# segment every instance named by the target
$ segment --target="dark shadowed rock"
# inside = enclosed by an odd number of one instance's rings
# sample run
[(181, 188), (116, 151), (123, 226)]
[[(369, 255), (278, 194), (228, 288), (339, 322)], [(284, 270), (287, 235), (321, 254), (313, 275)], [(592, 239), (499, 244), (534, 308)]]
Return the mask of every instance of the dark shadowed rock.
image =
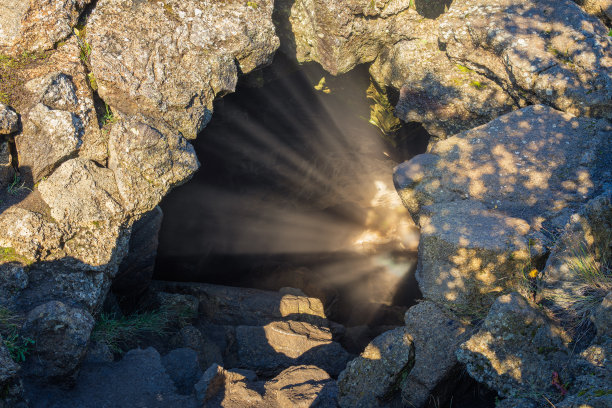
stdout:
[(7, 383), (16, 376), (19, 369), (19, 365), (13, 361), (11, 357), (9, 352), (5, 346), (2, 336), (0, 334), (0, 385), (3, 385)]
[(32, 351), (24, 367), (27, 374), (48, 379), (63, 379), (74, 374), (86, 351), (89, 337), (94, 325), (94, 319), (88, 312), (82, 309), (70, 307), (59, 301), (51, 301), (35, 308), (29, 313), (23, 328), (23, 334), (35, 341)]
[(360, 356), (348, 363), (347, 368), (338, 376), (339, 404), (342, 407), (360, 408), (384, 406), (383, 401), (399, 390), (400, 381), (408, 375), (414, 364), (415, 353), (413, 341), (406, 328), (398, 328), (382, 334), (373, 340), (366, 348)]
[(179, 348), (171, 351), (166, 355), (162, 357), (162, 362), (167, 373), (174, 383), (179, 393), (187, 395), (191, 393), (195, 384), (199, 380), (202, 373), (198, 361), (198, 356), (195, 350), (187, 348)]
[(443, 399), (449, 394), (443, 390), (449, 391), (456, 383), (458, 378), (457, 371), (458, 364), (455, 353), (461, 343), (467, 339), (469, 335), (468, 328), (449, 312), (445, 312), (432, 302), (425, 301), (410, 308), (405, 314), (406, 330), (413, 338), (415, 357), (415, 362), (413, 368), (401, 384), (403, 402), (411, 407), (425, 407), (434, 389), (441, 395), (434, 395), (440, 403), (444, 403)]
[(13, 161), (8, 141), (0, 140), (0, 187), (5, 188), (14, 180), (14, 170), (12, 165)]
[(98, 2), (88, 22), (87, 39), (92, 46), (91, 63), (101, 97), (112, 106), (129, 114), (142, 114), (164, 120), (187, 138), (194, 138), (211, 118), (214, 98), (234, 91), (239, 72), (246, 73), (271, 62), (272, 56), (279, 44), (271, 19), (272, 1), (260, 0), (252, 6), (243, 1), (235, 0), (202, 4), (196, 1), (136, 2), (125, 0), (105, 0)]
[(265, 383), (265, 392), (264, 401), (271, 406), (275, 405), (282, 408), (299, 407), (303, 408), (314, 407), (328, 408), (337, 406), (337, 401), (338, 391), (336, 383), (325, 371), (315, 366), (302, 365), (287, 368), (271, 380)]
[(0, 102), (0, 135), (7, 135), (16, 132), (19, 128), (19, 116), (11, 107), (4, 104)]
[(18, 262), (5, 262), (0, 264), (0, 307), (8, 307), (14, 303), (20, 292), (28, 286), (29, 280), (24, 266)]
[(207, 336), (204, 336), (200, 330), (193, 326), (187, 325), (182, 328), (170, 341), (170, 344), (176, 347), (182, 347), (189, 348), (196, 351), (198, 355), (198, 360), (201, 367), (209, 367), (213, 364), (223, 365), (224, 361), (221, 351), (225, 346), (222, 341), (219, 345)]

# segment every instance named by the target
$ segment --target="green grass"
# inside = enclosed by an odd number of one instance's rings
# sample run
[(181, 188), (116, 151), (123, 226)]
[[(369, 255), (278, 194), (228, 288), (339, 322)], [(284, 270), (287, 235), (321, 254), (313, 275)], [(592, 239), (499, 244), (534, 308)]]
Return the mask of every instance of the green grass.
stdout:
[(8, 185), (7, 189), (7, 193), (11, 195), (17, 195), (22, 192), (25, 191), (32, 191), (31, 189), (25, 186), (25, 182), (21, 180), (20, 176), (16, 173), (14, 175), (13, 181)]
[(93, 329), (91, 337), (92, 340), (106, 343), (113, 352), (120, 353), (127, 347), (133, 343), (145, 337), (153, 335), (162, 336), (166, 334), (171, 323), (171, 314), (164, 311), (156, 311), (152, 312), (144, 312), (118, 318), (107, 314), (101, 314)]
[(112, 124), (117, 122), (117, 120), (108, 104), (105, 103), (105, 112), (102, 117), (102, 126), (104, 126), (108, 124)]
[(3, 307), (0, 307), (0, 332), (4, 346), (6, 347), (12, 359), (18, 363), (24, 362), (29, 354), (31, 347), (36, 341), (30, 338), (22, 336), (19, 332), (20, 327), (18, 319), (11, 311)]

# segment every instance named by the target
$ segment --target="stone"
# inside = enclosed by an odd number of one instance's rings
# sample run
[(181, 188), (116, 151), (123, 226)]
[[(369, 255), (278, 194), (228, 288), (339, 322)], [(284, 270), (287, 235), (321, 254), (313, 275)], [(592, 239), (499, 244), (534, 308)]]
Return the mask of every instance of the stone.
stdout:
[(597, 334), (600, 336), (605, 336), (612, 337), (612, 292), (609, 292), (594, 312), (591, 318), (597, 330)]
[(208, 368), (194, 387), (196, 395), (196, 399), (200, 402), (201, 406), (208, 407), (241, 408), (243, 407), (248, 408), (262, 406), (263, 400), (261, 393), (254, 389), (253, 384), (248, 382), (247, 378), (238, 372), (231, 370), (226, 370), (217, 364), (213, 364)]
[(8, 350), (4, 345), (4, 341), (0, 333), (0, 384), (3, 385), (16, 376), (20, 368), (18, 364), (13, 361)]
[(62, 232), (58, 225), (48, 220), (40, 214), (24, 209), (17, 207), (11, 207), (0, 213), (0, 230), (2, 233), (0, 236), (0, 247), (9, 248), (19, 257), (25, 262), (49, 258), (58, 251), (62, 237)]
[(21, 381), (18, 375), (19, 373), (20, 367), (11, 357), (10, 353), (4, 344), (4, 340), (0, 333), (0, 386), (3, 390), (2, 395), (2, 399), (0, 399), (0, 407), (4, 408), (4, 407), (8, 408), (13, 406), (17, 406), (17, 402), (21, 400), (23, 390)]
[(236, 343), (238, 358), (238, 366), (254, 370), (258, 373), (269, 375), (277, 373), (287, 367), (294, 365), (314, 365), (321, 368), (332, 375), (337, 375), (341, 372), (351, 357), (338, 343), (334, 342), (330, 331), (305, 322), (289, 321), (271, 322), (263, 327), (255, 326), (236, 326)]
[(198, 316), (199, 301), (195, 296), (189, 295), (158, 292), (157, 297), (161, 310), (165, 310), (170, 311), (178, 316), (189, 319), (193, 318)]
[[(443, 405), (443, 399), (448, 395), (452, 395), (451, 390), (456, 384), (458, 365), (455, 352), (458, 348), (469, 336), (469, 328), (450, 313), (443, 310), (434, 303), (429, 301), (424, 301), (410, 308), (405, 315), (406, 329), (413, 339), (415, 360), (413, 368), (401, 384), (402, 400), (405, 406), (424, 407), (432, 396)], [(432, 395), (435, 389), (436, 395)]]
[(195, 350), (187, 348), (180, 348), (172, 350), (162, 358), (162, 362), (167, 373), (174, 383), (179, 394), (189, 395), (192, 391), (194, 386), (202, 374), (198, 362), (198, 356)]
[(10, 184), (14, 179), (14, 169), (12, 164), (13, 162), (12, 156), (10, 150), (9, 142), (1, 140), (0, 143), (0, 186), (4, 188)]
[(39, 184), (38, 188), (44, 201), (48, 204), (51, 210), (51, 215), (55, 220), (73, 225), (89, 225), (111, 219), (121, 219), (124, 215), (124, 209), (121, 204), (121, 200), (112, 170), (98, 167), (94, 162), (78, 158), (66, 161), (50, 176)]
[(49, 50), (72, 33), (72, 29), (76, 24), (80, 14), (90, 0), (71, 0), (59, 2), (49, 0), (43, 1), (27, 1), (1, 0), (0, 5), (0, 20), (4, 23), (0, 32), (0, 52), (18, 55), (25, 51), (35, 52)]
[(28, 114), (28, 119), (24, 125), (24, 131), (15, 138), (16, 147), (18, 154), (20, 171), (35, 183), (52, 173), (58, 165), (70, 158), (76, 157), (78, 150), (82, 143), (81, 138), (83, 128), (79, 118), (73, 113), (63, 110), (53, 110), (39, 102)]
[(305, 408), (312, 407), (336, 407), (338, 391), (335, 381), (323, 370), (314, 366), (302, 365), (290, 367), (284, 370), (271, 380), (265, 383), (265, 391), (264, 400), (267, 406), (289, 407), (301, 407)]
[(199, 164), (193, 146), (179, 134), (163, 132), (146, 124), (146, 118), (130, 118), (117, 122), (111, 130), (109, 137), (109, 167), (114, 173), (118, 190), (128, 211), (136, 214), (149, 212), (155, 208), (162, 198), (170, 189), (187, 181), (198, 168)]
[(384, 400), (390, 398), (398, 389), (397, 385), (408, 374), (414, 365), (415, 355), (413, 340), (406, 328), (399, 328), (386, 332), (375, 338), (357, 358), (349, 362), (346, 368), (338, 377), (338, 383), (339, 395), (338, 400), (341, 407), (362, 408), (384, 406)]
[(21, 292), (28, 286), (29, 280), (28, 276), (23, 265), (17, 262), (0, 262), (0, 307), (6, 308), (12, 305)]
[(152, 278), (154, 269), (157, 252), (159, 231), (160, 231), (163, 215), (161, 208), (158, 206), (144, 215), (132, 225), (132, 230), (130, 236), (128, 252), (121, 262), (116, 276), (113, 282), (113, 291), (121, 295), (137, 296), (146, 290)]
[(204, 5), (197, 1), (135, 2), (127, 0), (105, 0), (97, 3), (88, 21), (87, 40), (92, 47), (91, 60), (92, 71), (96, 79), (100, 96), (109, 104), (128, 114), (142, 114), (166, 121), (185, 137), (193, 139), (211, 119), (214, 98), (234, 91), (239, 72), (246, 73), (270, 63), (279, 44), (271, 18), (273, 2), (268, 0), (258, 0), (255, 7), (243, 1), (209, 2)]
[(90, 313), (79, 308), (74, 308), (58, 301), (50, 301), (31, 310), (27, 316), (23, 329), (23, 335), (34, 340), (31, 354), (25, 362), (24, 369), (27, 374), (47, 379), (64, 379), (74, 374), (86, 352), (89, 337), (94, 325), (94, 320)]
[(53, 110), (68, 110), (75, 109), (78, 105), (78, 99), (75, 86), (70, 77), (64, 73), (56, 73), (45, 79), (45, 83), (46, 87), (41, 97), (41, 101), (44, 105)]
[(521, 295), (515, 292), (498, 298), (491, 308), (480, 330), (464, 343), (456, 353), (459, 361), (464, 364), (470, 376), (496, 391), (503, 397), (517, 397), (533, 390), (544, 390), (549, 387), (553, 372), (563, 373), (571, 356), (571, 350), (567, 348), (569, 337), (564, 330), (530, 305)]
[(612, 21), (612, 0), (573, 0), (578, 4), (588, 13), (595, 16), (601, 18), (604, 22), (608, 22)]
[(105, 343), (101, 341), (92, 341), (89, 345), (85, 356), (82, 364), (93, 363), (111, 363), (115, 360), (112, 352), (109, 346)]
[(8, 135), (15, 132), (19, 131), (19, 116), (11, 107), (4, 104), (0, 102), (0, 135)]

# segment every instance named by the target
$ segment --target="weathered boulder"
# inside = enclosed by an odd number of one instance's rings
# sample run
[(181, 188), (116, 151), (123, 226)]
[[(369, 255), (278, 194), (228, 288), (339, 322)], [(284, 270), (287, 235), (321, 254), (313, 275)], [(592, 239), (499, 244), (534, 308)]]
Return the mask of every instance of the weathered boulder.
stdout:
[(445, 390), (451, 390), (456, 383), (458, 364), (455, 353), (461, 343), (468, 339), (469, 333), (468, 328), (449, 312), (444, 311), (434, 303), (429, 301), (424, 301), (410, 308), (405, 314), (406, 330), (413, 338), (415, 357), (414, 367), (401, 382), (402, 400), (406, 406), (417, 407), (424, 407), (435, 389), (442, 395), (433, 395), (443, 405), (443, 399), (448, 394), (438, 387), (443, 384)]
[(478, 381), (484, 383), (504, 397), (519, 397), (522, 393), (547, 391), (551, 385), (551, 378), (554, 372), (562, 373), (569, 363), (572, 353), (567, 346), (569, 338), (561, 328), (532, 306), (517, 292), (499, 297), (491, 308), (480, 330), (461, 346), (457, 353), (458, 360), (464, 364), (469, 374)]
[(146, 124), (146, 119), (141, 117), (133, 117), (120, 121), (113, 126), (109, 136), (109, 157), (108, 166), (114, 173), (115, 179), (126, 210), (136, 214), (143, 213), (153, 210), (170, 189), (188, 180), (193, 173), (198, 169), (199, 165), (194, 149), (181, 135), (168, 131), (163, 133), (157, 129)]
[(414, 364), (415, 354), (413, 340), (406, 328), (398, 328), (382, 334), (373, 340), (366, 348), (360, 356), (350, 362), (347, 367), (338, 377), (339, 403), (340, 407), (367, 408), (382, 406), (384, 400), (390, 398), (394, 392), (398, 392), (401, 381), (408, 375)]
[(161, 358), (163, 364), (166, 372), (174, 383), (179, 393), (187, 395), (191, 393), (195, 384), (199, 380), (202, 373), (198, 361), (198, 356), (195, 350), (187, 348), (181, 348), (172, 350), (167, 354)]
[(29, 111), (28, 119), (25, 123), (23, 132), (15, 138), (20, 168), (23, 174), (29, 177), (35, 183), (52, 173), (58, 165), (70, 158), (75, 157), (82, 142), (80, 138), (83, 132), (83, 126), (78, 116), (66, 110), (53, 110), (40, 103)]
[(0, 52), (18, 55), (25, 51), (41, 51), (50, 49), (59, 42), (70, 35), (82, 10), (92, 0), (71, 0), (58, 2), (50, 0), (38, 1), (1, 0), (0, 5), (0, 18), (2, 25), (0, 32)]
[(612, 0), (573, 0), (578, 4), (588, 13), (598, 17), (609, 24), (612, 20)]
[(23, 334), (35, 341), (31, 355), (26, 361), (24, 368), (27, 374), (40, 377), (61, 379), (74, 374), (86, 351), (89, 337), (94, 325), (94, 318), (86, 310), (71, 307), (59, 301), (52, 301), (34, 308), (28, 315), (23, 328)]
[(314, 365), (323, 369), (332, 375), (338, 375), (345, 367), (350, 358), (350, 354), (343, 349), (340, 344), (332, 340), (332, 335), (329, 329), (321, 328), (305, 322), (291, 321), (281, 321), (270, 323), (262, 327), (256, 326), (236, 326), (236, 343), (238, 358), (238, 366), (252, 369), (259, 373), (270, 375), (278, 372), (284, 368), (294, 365)]
[(239, 408), (244, 407), (248, 408), (262, 406), (263, 400), (260, 383), (258, 388), (253, 385), (246, 376), (234, 370), (226, 370), (217, 364), (213, 364), (208, 368), (194, 387), (197, 399), (200, 403), (200, 406), (209, 407)]
[(21, 291), (25, 289), (28, 285), (29, 281), (28, 275), (24, 266), (18, 262), (4, 262), (0, 261), (0, 307), (8, 307), (14, 304)]
[(0, 142), (0, 186), (4, 187), (13, 181), (14, 175), (14, 170), (12, 165), (13, 159), (10, 151), (9, 142), (2, 140)]
[(187, 138), (194, 138), (210, 119), (214, 97), (234, 91), (239, 72), (246, 73), (271, 62), (272, 56), (279, 44), (271, 18), (273, 1), (261, 0), (251, 4), (236, 0), (203, 4), (197, 1), (135, 2), (127, 0), (105, 0), (98, 2), (88, 22), (87, 39), (92, 48), (91, 59), (92, 71), (96, 79), (100, 96), (113, 107), (128, 114), (141, 114), (162, 119)]
[(59, 250), (61, 240), (62, 236), (62, 232), (56, 224), (46, 219), (42, 215), (22, 208), (15, 207), (11, 207), (0, 213), (0, 230), (2, 233), (0, 236), (0, 247), (9, 248), (24, 261), (31, 261), (53, 257)]
[(17, 113), (10, 107), (0, 102), (0, 135), (7, 135), (15, 132), (19, 130), (19, 117)]
[(264, 400), (268, 406), (288, 407), (320, 407), (325, 408), (337, 406), (337, 400), (338, 390), (335, 381), (323, 370), (315, 366), (303, 365), (290, 367), (284, 370), (273, 379), (265, 383), (265, 393)]

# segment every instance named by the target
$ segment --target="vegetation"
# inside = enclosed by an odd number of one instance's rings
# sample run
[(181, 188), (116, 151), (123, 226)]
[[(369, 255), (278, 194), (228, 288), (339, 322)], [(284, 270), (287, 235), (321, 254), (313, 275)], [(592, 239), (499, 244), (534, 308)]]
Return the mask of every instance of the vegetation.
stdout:
[(7, 349), (12, 359), (18, 363), (25, 361), (30, 349), (35, 342), (32, 338), (22, 336), (19, 332), (20, 326), (17, 317), (9, 310), (3, 307), (0, 307), (0, 333), (4, 345)]
[(79, 45), (80, 51), (80, 59), (89, 71), (90, 67), (90, 56), (92, 51), (91, 47), (88, 43), (85, 38), (86, 34), (86, 27), (83, 25), (77, 25), (73, 30)]
[(11, 195), (16, 195), (23, 191), (30, 191), (32, 190), (25, 186), (25, 181), (22, 181), (20, 177), (17, 173), (15, 173), (13, 179), (13, 181), (8, 185), (7, 189), (7, 193)]
[(250, 7), (254, 9), (258, 9), (259, 7), (259, 6), (256, 2), (252, 1), (248, 1), (247, 3), (247, 7)]
[(105, 113), (103, 114), (102, 121), (102, 126), (104, 126), (108, 124), (112, 124), (116, 122), (117, 120), (108, 104), (105, 103)]
[(21, 70), (47, 58), (49, 54), (48, 52), (30, 53), (32, 52), (24, 52), (16, 57), (12, 57), (0, 54), (0, 102), (9, 105), (13, 105), (15, 101), (19, 97), (20, 93), (19, 89), (23, 82), (20, 73)]

